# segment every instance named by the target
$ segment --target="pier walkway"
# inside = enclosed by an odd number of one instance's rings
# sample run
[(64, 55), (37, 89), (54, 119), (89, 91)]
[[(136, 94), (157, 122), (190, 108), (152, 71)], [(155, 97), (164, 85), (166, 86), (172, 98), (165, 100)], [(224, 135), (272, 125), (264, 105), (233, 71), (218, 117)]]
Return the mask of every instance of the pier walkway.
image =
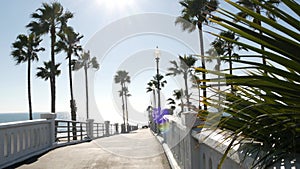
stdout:
[(125, 134), (121, 134), (94, 140), (90, 142), (73, 145), (54, 149), (43, 155), (29, 160), (16, 168), (21, 169), (58, 169), (62, 168), (67, 169), (132, 169), (138, 168), (149, 169), (170, 169), (170, 167), (161, 145), (153, 135), (149, 129), (141, 129)]

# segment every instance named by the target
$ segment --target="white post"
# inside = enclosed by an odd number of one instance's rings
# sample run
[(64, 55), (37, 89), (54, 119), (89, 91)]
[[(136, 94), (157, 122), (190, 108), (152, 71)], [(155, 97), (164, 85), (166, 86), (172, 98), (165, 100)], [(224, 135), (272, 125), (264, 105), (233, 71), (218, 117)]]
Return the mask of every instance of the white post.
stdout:
[(110, 135), (110, 131), (109, 133), (110, 127), (110, 121), (104, 121), (105, 127), (105, 135), (108, 136)]
[(181, 122), (184, 127), (185, 125), (185, 131), (181, 131), (184, 133), (183, 144), (185, 151), (180, 154), (183, 155), (184, 158), (182, 158), (183, 162), (184, 168), (189, 169), (194, 168), (195, 164), (195, 158), (194, 160), (193, 155), (195, 152), (194, 147), (196, 146), (194, 138), (193, 140), (191, 134), (192, 127), (197, 126), (199, 122), (197, 120), (197, 112), (191, 111), (187, 112), (182, 113), (181, 118)]
[(54, 113), (43, 113), (45, 114), (41, 114), (40, 117), (41, 119), (45, 119), (50, 121), (50, 141), (53, 145), (56, 141), (55, 140), (56, 135), (55, 137), (55, 124), (56, 114)]
[(87, 129), (85, 130), (87, 130), (87, 134), (88, 138), (93, 139), (93, 133), (94, 119), (87, 119), (87, 127), (86, 125)]
[(190, 129), (194, 126), (195, 126), (195, 123), (197, 119), (197, 112), (191, 111), (187, 112), (183, 112), (181, 115), (181, 119), (182, 125), (183, 125)]

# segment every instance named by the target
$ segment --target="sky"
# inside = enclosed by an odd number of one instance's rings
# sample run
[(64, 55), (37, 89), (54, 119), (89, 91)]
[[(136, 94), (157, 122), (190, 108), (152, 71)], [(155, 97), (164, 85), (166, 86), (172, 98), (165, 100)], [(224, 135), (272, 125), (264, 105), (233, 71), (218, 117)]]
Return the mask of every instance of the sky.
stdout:
[[(99, 121), (108, 120), (116, 122), (121, 122), (121, 101), (117, 93), (119, 86), (113, 83), (113, 76), (117, 70), (128, 70), (131, 76), (132, 83), (128, 86), (132, 95), (129, 99), (130, 110), (129, 115), (131, 122), (142, 123), (146, 121), (147, 117), (146, 109), (150, 102), (150, 93), (145, 92), (146, 84), (155, 73), (154, 49), (157, 45), (161, 51), (160, 67), (163, 74), (167, 72), (167, 68), (170, 60), (175, 60), (178, 54), (191, 54), (198, 50), (198, 36), (196, 32), (190, 34), (182, 32), (180, 28), (173, 23), (175, 17), (180, 15), (181, 7), (176, 0), (87, 0), (60, 0), (65, 9), (74, 13), (74, 18), (68, 22), (76, 31), (84, 35), (81, 43), (86, 50), (90, 50), (92, 56), (96, 56), (100, 64), (100, 69), (96, 71), (89, 71), (91, 117)], [(40, 7), (44, 1), (36, 0), (11, 0), (2, 2), (0, 13), (1, 20), (0, 35), (0, 55), (1, 59), (0, 66), (0, 113), (28, 112), (27, 89), (27, 64), (16, 65), (10, 54), (12, 50), (12, 44), (20, 33), (29, 33), (25, 26), (31, 21), (30, 14)], [(36, 67), (42, 66), (42, 61), (48, 61), (50, 57), (50, 40), (44, 35), (42, 45), (47, 50), (39, 54), (40, 62), (33, 63), (32, 74), (32, 99), (34, 112), (50, 112), (50, 90), (49, 81), (45, 81), (36, 77)], [(70, 100), (67, 66), (64, 52), (56, 56), (57, 63), (61, 63), (62, 74), (57, 78), (56, 107), (56, 112), (69, 112), (69, 98)], [(82, 71), (74, 72), (74, 90), (78, 108), (78, 120), (86, 120), (85, 107), (83, 75)], [(163, 105), (166, 106), (164, 101), (172, 95), (172, 89), (182, 87), (181, 78), (166, 77), (168, 84), (162, 95)], [(213, 37), (206, 35), (206, 48)], [(226, 6), (221, 2), (221, 6)]]

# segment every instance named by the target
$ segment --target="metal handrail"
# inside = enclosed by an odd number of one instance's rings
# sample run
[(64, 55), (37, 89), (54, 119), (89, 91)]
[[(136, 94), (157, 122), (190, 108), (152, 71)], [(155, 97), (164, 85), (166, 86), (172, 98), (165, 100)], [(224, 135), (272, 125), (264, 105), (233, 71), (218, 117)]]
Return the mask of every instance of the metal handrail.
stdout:
[[(68, 120), (55, 120), (55, 130), (56, 142), (71, 142), (80, 140), (80, 141), (89, 139), (98, 138), (106, 136), (113, 135), (117, 133), (116, 130), (117, 130), (114, 124), (110, 124), (108, 125), (108, 129), (106, 129), (105, 124), (106, 123), (92, 123), (92, 126), (88, 126), (90, 125), (90, 124), (86, 122), (80, 122)], [(88, 130), (91, 132), (91, 135), (88, 135)], [(92, 130), (91, 130), (87, 128), (91, 127)], [(80, 139), (77, 138), (79, 137)]]
[(93, 129), (93, 133), (95, 138), (103, 137), (105, 134), (105, 127), (104, 123), (94, 123)]
[(55, 131), (56, 141), (59, 142), (65, 142), (78, 141), (78, 137), (79, 137), (81, 141), (87, 138), (87, 131), (86, 133), (87, 123), (85, 122), (81, 122), (66, 120), (55, 120)]

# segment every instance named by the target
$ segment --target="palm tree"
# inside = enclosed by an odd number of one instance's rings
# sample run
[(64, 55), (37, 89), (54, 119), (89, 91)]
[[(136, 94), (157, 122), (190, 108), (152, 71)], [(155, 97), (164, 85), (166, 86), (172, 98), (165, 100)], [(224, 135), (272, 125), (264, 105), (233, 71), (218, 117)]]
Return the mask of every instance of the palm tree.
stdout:
[(39, 36), (37, 36), (33, 33), (31, 33), (31, 34), (27, 36), (23, 34), (22, 34), (18, 36), (16, 41), (12, 44), (14, 49), (11, 54), (16, 62), (17, 65), (21, 63), (27, 62), (27, 82), (28, 94), (29, 114), (29, 119), (31, 120), (33, 119), (32, 112), (31, 90), (31, 62), (36, 60), (37, 61), (38, 61), (38, 57), (37, 53), (41, 51), (44, 51), (45, 49), (41, 47), (39, 47), (41, 41), (42, 41)]
[(125, 126), (126, 121), (125, 112), (125, 104), (124, 93), (122, 89), (118, 91), (119, 93), (120, 98), (121, 96), (122, 102), (122, 106), (123, 120), (124, 130), (122, 127), (122, 132), (125, 132), (126, 129), (125, 128), (126, 124)]
[(77, 71), (81, 69), (82, 68), (84, 69), (85, 79), (86, 98), (86, 109), (87, 119), (89, 119), (89, 101), (88, 96), (89, 98), (88, 91), (88, 69), (91, 68), (98, 70), (100, 66), (98, 62), (96, 57), (91, 58), (90, 55), (90, 51), (86, 52), (84, 51), (78, 56), (78, 60), (75, 63), (74, 70)]
[[(51, 42), (51, 59), (52, 65), (56, 65), (55, 58), (55, 52), (56, 40), (57, 32), (61, 31), (62, 27), (65, 27), (69, 19), (73, 17), (73, 14), (70, 12), (64, 12), (64, 9), (61, 4), (57, 2), (54, 2), (50, 4), (47, 3), (43, 3), (41, 8), (38, 8), (35, 13), (34, 13), (30, 16), (37, 21), (33, 21), (26, 26), (31, 29), (30, 30), (38, 35), (48, 34), (49, 33), (50, 34)], [(56, 86), (56, 79), (55, 72), (49, 72), (53, 74), (50, 78), (51, 100), (51, 112), (55, 113)], [(50, 71), (54, 71), (54, 69), (50, 69)]]
[[(167, 81), (162, 79), (164, 78), (164, 76), (160, 74), (159, 74), (152, 77), (154, 78), (147, 83), (148, 87), (146, 89), (148, 90), (145, 92), (149, 92), (151, 91), (155, 92), (156, 89), (157, 93), (159, 93), (158, 89), (159, 90), (161, 90), (161, 87), (164, 87), (167, 83)], [(156, 101), (155, 94), (154, 92), (154, 103), (155, 101), (154, 105), (156, 105)]]
[(181, 75), (182, 73), (184, 81), (185, 85), (185, 94), (188, 110), (190, 110), (190, 95), (188, 89), (188, 76), (191, 75), (193, 69), (192, 68), (196, 61), (196, 59), (192, 56), (191, 55), (189, 56), (184, 55), (183, 57), (181, 56), (179, 56), (179, 63), (178, 63), (175, 61), (170, 61), (170, 63), (174, 66), (169, 68), (168, 69), (169, 73), (166, 74), (167, 76), (172, 75), (174, 76)]
[[(208, 23), (207, 19), (211, 12), (215, 11), (217, 9), (218, 5), (218, 0), (184, 0), (180, 1), (180, 3), (182, 7), (183, 5), (183, 10), (181, 11), (182, 15), (175, 20), (175, 24), (181, 24), (183, 30), (186, 31), (190, 32), (194, 31), (197, 27), (199, 31), (200, 45), (200, 52), (202, 65), (201, 65), (204, 70), (206, 68), (205, 64), (204, 53), (203, 30), (203, 23)], [(204, 81), (203, 84), (203, 93), (204, 103), (206, 102), (207, 93), (206, 90), (206, 82)], [(206, 79), (206, 75), (204, 71), (202, 74), (203, 81)], [(207, 106), (205, 103), (204, 106), (204, 110), (207, 110)]]
[(53, 77), (54, 76), (59, 76), (61, 72), (62, 71), (57, 68), (61, 65), (60, 64), (56, 64), (55, 67), (52, 63), (52, 61), (47, 61), (49, 62), (44, 62), (44, 67), (38, 67), (37, 69), (39, 70), (36, 75), (36, 76), (45, 80), (46, 80), (50, 79), (50, 83), (51, 85), (51, 80)]
[(202, 71), (197, 71), (197, 70), (196, 68), (193, 72), (193, 74), (191, 78), (193, 79), (191, 79), (192, 83), (192, 87), (197, 89), (198, 93), (198, 109), (200, 112), (201, 108), (201, 81), (198, 74), (199, 73)]
[[(299, 26), (299, 10), (300, 4), (292, 0), (282, 2), (286, 7), (286, 9), (280, 9), (274, 5), (265, 4), (260, 1), (252, 1), (257, 5), (280, 19), (280, 24), (271, 19), (248, 9), (238, 4), (231, 1), (226, 1), (231, 5), (241, 11), (262, 22), (262, 24), (270, 25), (273, 29), (267, 29), (260, 25), (232, 13), (231, 11), (223, 10), (221, 16), (214, 16), (211, 20), (215, 23), (238, 34), (247, 40), (246, 42), (231, 41), (236, 44), (244, 47), (257, 54), (244, 55), (238, 60), (232, 62), (244, 64), (239, 68), (248, 72), (248, 74), (239, 74), (226, 77), (226, 82), (237, 86), (237, 95), (224, 91), (227, 100), (223, 104), (225, 111), (231, 115), (221, 120), (219, 126), (233, 132), (227, 139), (231, 141), (220, 162), (219, 169), (230, 149), (234, 146), (233, 142), (243, 143), (247, 138), (249, 144), (244, 144), (241, 148), (245, 156), (251, 155), (254, 160), (252, 168), (272, 168), (274, 163), (280, 163), (294, 159), (300, 152), (300, 132), (299, 127), (300, 121), (299, 116), (300, 106), (299, 102), (300, 98), (300, 62), (299, 53), (300, 49)], [(265, 55), (268, 60), (272, 61), (272, 65), (267, 65), (255, 61), (251, 58), (261, 58), (261, 55)], [(230, 18), (234, 18), (243, 24), (233, 22)], [(260, 49), (262, 44), (267, 50)], [(254, 140), (249, 143), (249, 139)], [(247, 42), (252, 41), (251, 45)], [(216, 33), (215, 36), (220, 37)]]
[(127, 101), (127, 92), (128, 90), (126, 86), (126, 83), (130, 83), (130, 77), (128, 72), (124, 70), (119, 70), (114, 77), (114, 80), (116, 84), (120, 83), (122, 92), (120, 93), (122, 97), (122, 101), (123, 105), (122, 104), (123, 116), (123, 122), (125, 129), (125, 131), (128, 131), (127, 124), (128, 126), (128, 118)]
[[(233, 41), (238, 41), (239, 39), (234, 32), (230, 31), (221, 31), (219, 35), (221, 37), (217, 37), (211, 44), (212, 48), (206, 52), (210, 55), (213, 56), (218, 55), (216, 56), (221, 56), (225, 57), (222, 59), (225, 60), (229, 63), (229, 75), (233, 75), (233, 67), (232, 62), (234, 58), (235, 60), (239, 59), (239, 55), (233, 51), (236, 50), (234, 49), (240, 50), (242, 49), (247, 50), (247, 49), (232, 42)], [(234, 91), (233, 86), (234, 85), (230, 85), (231, 87), (231, 92), (233, 92)], [(220, 65), (220, 63), (217, 64)]]
[(180, 111), (179, 116), (184, 110), (183, 111), (184, 105), (182, 97), (183, 95), (183, 91), (181, 88), (180, 90), (178, 89), (173, 91), (173, 96), (174, 96), (176, 100), (180, 100), (181, 112)]
[(152, 123), (152, 130), (155, 132), (161, 132), (158, 129), (156, 122), (155, 124), (154, 122), (154, 118), (155, 114), (154, 112), (155, 110), (159, 110), (161, 109), (160, 105), (160, 100), (158, 97), (158, 102), (159, 104), (156, 105), (156, 101), (155, 90), (157, 93), (159, 98), (159, 92), (161, 89), (161, 87), (164, 87), (167, 82), (166, 80), (163, 80), (164, 76), (160, 74), (159, 74), (152, 77), (154, 78), (147, 83), (148, 87), (146, 89), (148, 90), (145, 92), (149, 92), (151, 91), (153, 92), (154, 100), (154, 105), (152, 114), (152, 118), (151, 119), (153, 120)]
[(152, 108), (156, 108), (156, 100), (155, 87), (153, 81), (154, 80), (150, 80), (147, 84), (146, 90), (147, 94), (148, 92), (152, 92), (153, 94), (153, 102), (155, 102), (151, 105), (153, 105)]
[[(156, 131), (156, 125), (153, 120), (153, 114), (154, 108), (157, 108), (156, 101), (157, 103), (156, 98), (156, 91), (155, 91), (156, 89), (154, 85), (153, 80), (150, 80), (147, 84), (146, 90), (147, 94), (148, 92), (152, 92), (153, 96), (153, 104), (151, 99), (151, 106), (149, 106), (147, 110), (148, 110), (149, 113), (150, 127), (152, 131)], [(149, 112), (150, 110), (151, 112), (151, 113)]]
[[(127, 86), (126, 85), (123, 89), (122, 87), (122, 94), (124, 95), (125, 101), (125, 108), (126, 112), (125, 110), (126, 114), (126, 121), (127, 125), (129, 125), (128, 120), (128, 97), (132, 96), (131, 95), (130, 93), (129, 95), (129, 91)], [(130, 76), (129, 77), (130, 79)]]
[(175, 108), (176, 110), (176, 103), (174, 99), (170, 98), (167, 99), (168, 103), (166, 104), (170, 105), (170, 109), (169, 107), (170, 113), (168, 114), (173, 115), (174, 113)]
[[(67, 54), (66, 60), (67, 59), (68, 59), (69, 65), (68, 64), (69, 78), (70, 95), (71, 97), (70, 101), (71, 115), (71, 119), (72, 121), (76, 121), (76, 110), (77, 112), (76, 103), (73, 94), (73, 85), (72, 74), (72, 70), (76, 61), (76, 60), (71, 58), (74, 53), (78, 58), (78, 51), (81, 51), (82, 49), (81, 45), (78, 44), (83, 37), (83, 36), (78, 33), (74, 32), (73, 28), (69, 26), (65, 27), (63, 27), (62, 31), (58, 33), (58, 35), (60, 39), (57, 43), (56, 48), (56, 52), (58, 52), (62, 50), (66, 52)], [(76, 123), (72, 123), (72, 126), (73, 140), (77, 140), (76, 134), (77, 135), (76, 127)]]
[(79, 56), (77, 52), (82, 50), (82, 47), (78, 44), (83, 37), (83, 35), (81, 35), (78, 33), (74, 32), (73, 28), (71, 27), (66, 27), (61, 30), (63, 31), (58, 34), (58, 35), (60, 38), (61, 39), (57, 42), (56, 51), (60, 51), (62, 50), (66, 52), (69, 65), (68, 64), (69, 78), (69, 85), (71, 98), (70, 102), (71, 114), (71, 119), (72, 121), (76, 121), (76, 103), (74, 99), (73, 92), (72, 72), (72, 68), (74, 65), (76, 61), (77, 60), (72, 59), (72, 55), (74, 54), (77, 56)]
[[(266, 12), (261, 11), (264, 9), (259, 5), (258, 5), (251, 0), (238, 0), (237, 3), (244, 7), (253, 11), (260, 15), (260, 14), (265, 13), (267, 17), (275, 21), (275, 15), (270, 12), (266, 11)], [(276, 5), (280, 3), (280, 0), (260, 0), (260, 2), (267, 5), (271, 5), (276, 4)], [(251, 17), (247, 12), (241, 11), (237, 14), (240, 16), (244, 18), (249, 17)], [(255, 17), (254, 16), (252, 22), (257, 24), (260, 26), (262, 26), (262, 21)], [(262, 61), (265, 66), (266, 64), (266, 56), (264, 55), (262, 55)], [(261, 49), (264, 50), (264, 46), (262, 45), (261, 44)], [(263, 34), (263, 32), (261, 31), (258, 32), (261, 34)], [(266, 74), (266, 71), (265, 72)]]
[(146, 110), (148, 113), (148, 125), (152, 131), (155, 131), (153, 120), (153, 113), (152, 115), (153, 111), (153, 106), (151, 105), (149, 106), (148, 106)]

